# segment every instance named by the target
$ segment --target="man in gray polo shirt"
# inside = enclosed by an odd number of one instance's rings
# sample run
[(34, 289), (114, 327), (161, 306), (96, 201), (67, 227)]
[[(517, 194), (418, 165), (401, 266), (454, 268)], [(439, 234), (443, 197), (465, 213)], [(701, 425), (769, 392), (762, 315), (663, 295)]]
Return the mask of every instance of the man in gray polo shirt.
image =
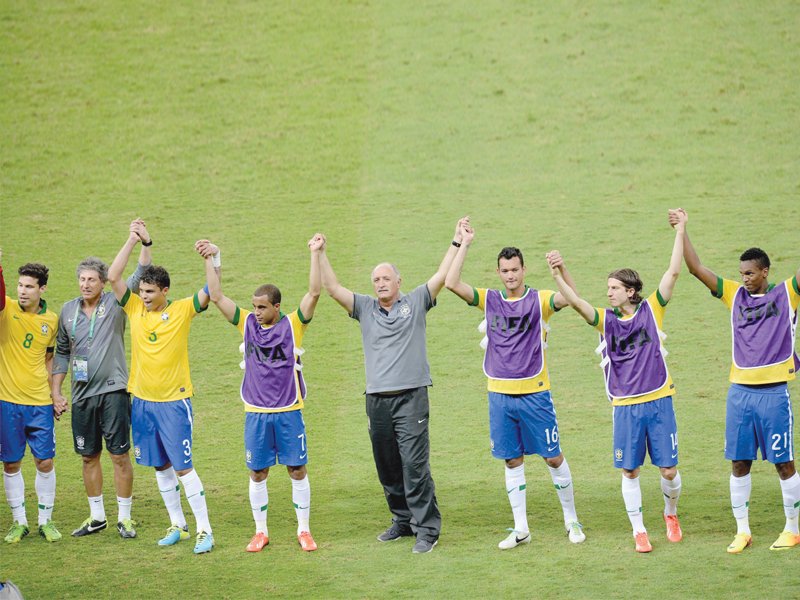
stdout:
[(437, 271), (427, 282), (404, 294), (400, 291), (401, 277), (396, 267), (388, 263), (377, 264), (372, 273), (372, 281), (376, 297), (353, 293), (339, 284), (323, 247), (320, 259), (323, 284), (327, 291), (361, 326), (366, 376), (366, 409), (375, 465), (392, 515), (392, 525), (377, 537), (380, 542), (393, 541), (405, 536), (417, 535), (413, 553), (429, 553), (436, 544), (440, 533), (441, 521), (429, 464), (429, 406), (427, 388), (432, 384), (426, 352), (426, 314), (435, 304), (435, 300), (444, 285), (446, 275), (460, 245), (460, 225), (469, 225), (469, 218), (464, 216), (456, 227), (454, 239)]
[[(98, 258), (90, 257), (81, 262), (76, 269), (81, 296), (66, 303), (60, 314), (51, 388), (53, 398), (66, 402), (62, 394), (62, 385), (68, 371), (72, 367), (72, 427), (75, 451), (83, 457), (83, 477), (91, 514), (71, 535), (80, 537), (101, 531), (107, 527), (102, 491), (103, 477), (100, 459), (103, 439), (112, 460), (118, 507), (117, 530), (122, 538), (134, 538), (136, 534), (131, 516), (133, 471), (130, 459), (130, 400), (127, 390), (127, 370), (124, 343), (125, 315), (112, 292), (103, 292), (107, 277), (108, 266)], [(131, 230), (138, 234), (143, 243), (137, 270), (126, 282), (131, 289), (138, 289), (139, 276), (143, 268), (151, 263), (150, 248), (152, 241), (144, 223), (137, 219), (131, 223)]]

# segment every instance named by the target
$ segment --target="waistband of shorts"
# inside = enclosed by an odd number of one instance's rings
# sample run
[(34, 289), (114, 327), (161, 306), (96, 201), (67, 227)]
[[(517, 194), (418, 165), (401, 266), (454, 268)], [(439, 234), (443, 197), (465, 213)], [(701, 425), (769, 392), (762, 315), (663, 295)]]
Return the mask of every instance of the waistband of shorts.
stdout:
[(784, 394), (788, 391), (788, 386), (787, 382), (777, 382), (779, 383), (755, 384), (750, 385), (748, 384), (732, 383), (731, 388), (739, 389), (746, 392), (766, 394), (774, 393), (775, 394)]

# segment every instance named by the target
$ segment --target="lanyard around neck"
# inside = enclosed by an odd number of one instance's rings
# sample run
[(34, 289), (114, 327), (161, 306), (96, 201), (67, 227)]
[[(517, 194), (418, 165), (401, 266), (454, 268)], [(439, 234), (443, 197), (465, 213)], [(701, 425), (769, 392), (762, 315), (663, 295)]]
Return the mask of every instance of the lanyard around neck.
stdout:
[[(89, 328), (88, 344), (90, 347), (93, 338), (96, 319), (97, 315), (97, 311), (102, 302), (102, 297), (93, 311), (91, 316)], [(76, 305), (76, 307), (72, 325), (71, 336), (73, 343), (75, 343), (77, 322), (79, 313), (81, 309), (82, 301), (79, 301)]]

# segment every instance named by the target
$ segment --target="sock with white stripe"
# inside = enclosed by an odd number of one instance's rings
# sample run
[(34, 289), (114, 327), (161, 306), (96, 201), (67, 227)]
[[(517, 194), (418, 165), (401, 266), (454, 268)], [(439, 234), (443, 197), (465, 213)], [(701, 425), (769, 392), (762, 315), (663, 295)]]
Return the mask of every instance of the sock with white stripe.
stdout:
[(622, 493), (626, 510), (634, 533), (647, 532), (643, 524), (642, 507), (642, 498), (640, 486), (639, 477), (633, 478), (629, 478), (623, 475), (622, 478)]
[(529, 527), (527, 519), (526, 498), (526, 482), (524, 468), (524, 463), (515, 468), (505, 467), (505, 478), (506, 488), (514, 520), (514, 531), (521, 533), (525, 533), (529, 532)]
[(681, 477), (679, 472), (677, 472), (675, 477), (671, 480), (661, 477), (661, 489), (664, 496), (665, 505), (664, 514), (668, 516), (677, 514), (677, 504), (681, 493), (682, 485)]
[(50, 472), (46, 473), (42, 472), (37, 469), (35, 483), (35, 487), (38, 500), (38, 524), (43, 525), (50, 521), (52, 517), (56, 488), (56, 475), (54, 467)]
[(174, 468), (170, 467), (162, 471), (155, 470), (158, 487), (167, 510), (169, 514), (171, 524), (176, 525), (182, 528), (186, 528), (187, 524), (181, 505), (180, 487)]
[(11, 474), (4, 472), (3, 476), (5, 493), (7, 501), (12, 513), (12, 520), (23, 525), (28, 525), (25, 507), (25, 484), (21, 469), (16, 473)]
[(298, 522), (298, 526), (297, 531), (298, 535), (303, 531), (309, 532), (310, 506), (310, 486), (307, 474), (302, 480), (291, 479), (292, 487), (292, 497)]
[(194, 516), (196, 520), (198, 533), (202, 532), (211, 533), (212, 531), (209, 520), (207, 507), (203, 485), (195, 469), (185, 475), (180, 476), (180, 480), (183, 485), (186, 496)]
[(730, 492), (732, 511), (737, 523), (737, 534), (745, 534), (750, 535), (749, 518), (749, 500), (751, 492), (751, 476), (749, 473), (742, 477), (736, 477), (732, 474), (730, 477)]
[(249, 495), (251, 508), (256, 527), (256, 532), (261, 532), (268, 536), (267, 520), (268, 510), (268, 492), (266, 479), (260, 482), (256, 482), (251, 479), (249, 481)]
[(553, 468), (548, 466), (554, 486), (557, 492), (562, 508), (565, 525), (568, 526), (572, 523), (578, 521), (575, 507), (574, 494), (570, 469), (565, 457), (562, 463), (558, 468)]

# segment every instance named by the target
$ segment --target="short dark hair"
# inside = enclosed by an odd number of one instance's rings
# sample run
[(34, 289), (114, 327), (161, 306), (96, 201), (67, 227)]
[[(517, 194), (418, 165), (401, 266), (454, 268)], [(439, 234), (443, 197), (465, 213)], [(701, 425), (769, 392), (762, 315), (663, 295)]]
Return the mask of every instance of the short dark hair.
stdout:
[(21, 276), (26, 276), (34, 278), (37, 280), (40, 287), (47, 284), (49, 276), (49, 270), (45, 265), (38, 263), (27, 263), (18, 268), (18, 274)]
[(626, 268), (613, 271), (607, 277), (619, 280), (625, 287), (634, 289), (634, 295), (630, 298), (630, 302), (635, 305), (640, 303), (643, 299), (640, 293), (643, 287), (643, 283), (635, 270)]
[(498, 255), (497, 260), (498, 268), (500, 259), (510, 260), (518, 256), (521, 266), (524, 266), (524, 261), (522, 253), (519, 248), (513, 247), (504, 247)]
[(281, 293), (278, 287), (272, 284), (263, 284), (254, 291), (253, 296), (257, 297), (266, 296), (271, 304), (280, 304), (281, 300)]
[(140, 279), (140, 284), (143, 283), (155, 285), (162, 289), (170, 287), (170, 277), (167, 271), (164, 267), (153, 265), (149, 265), (143, 269)]
[(769, 268), (771, 263), (767, 253), (758, 247), (751, 247), (744, 252), (740, 257), (740, 261), (754, 261), (758, 264), (759, 268)]

